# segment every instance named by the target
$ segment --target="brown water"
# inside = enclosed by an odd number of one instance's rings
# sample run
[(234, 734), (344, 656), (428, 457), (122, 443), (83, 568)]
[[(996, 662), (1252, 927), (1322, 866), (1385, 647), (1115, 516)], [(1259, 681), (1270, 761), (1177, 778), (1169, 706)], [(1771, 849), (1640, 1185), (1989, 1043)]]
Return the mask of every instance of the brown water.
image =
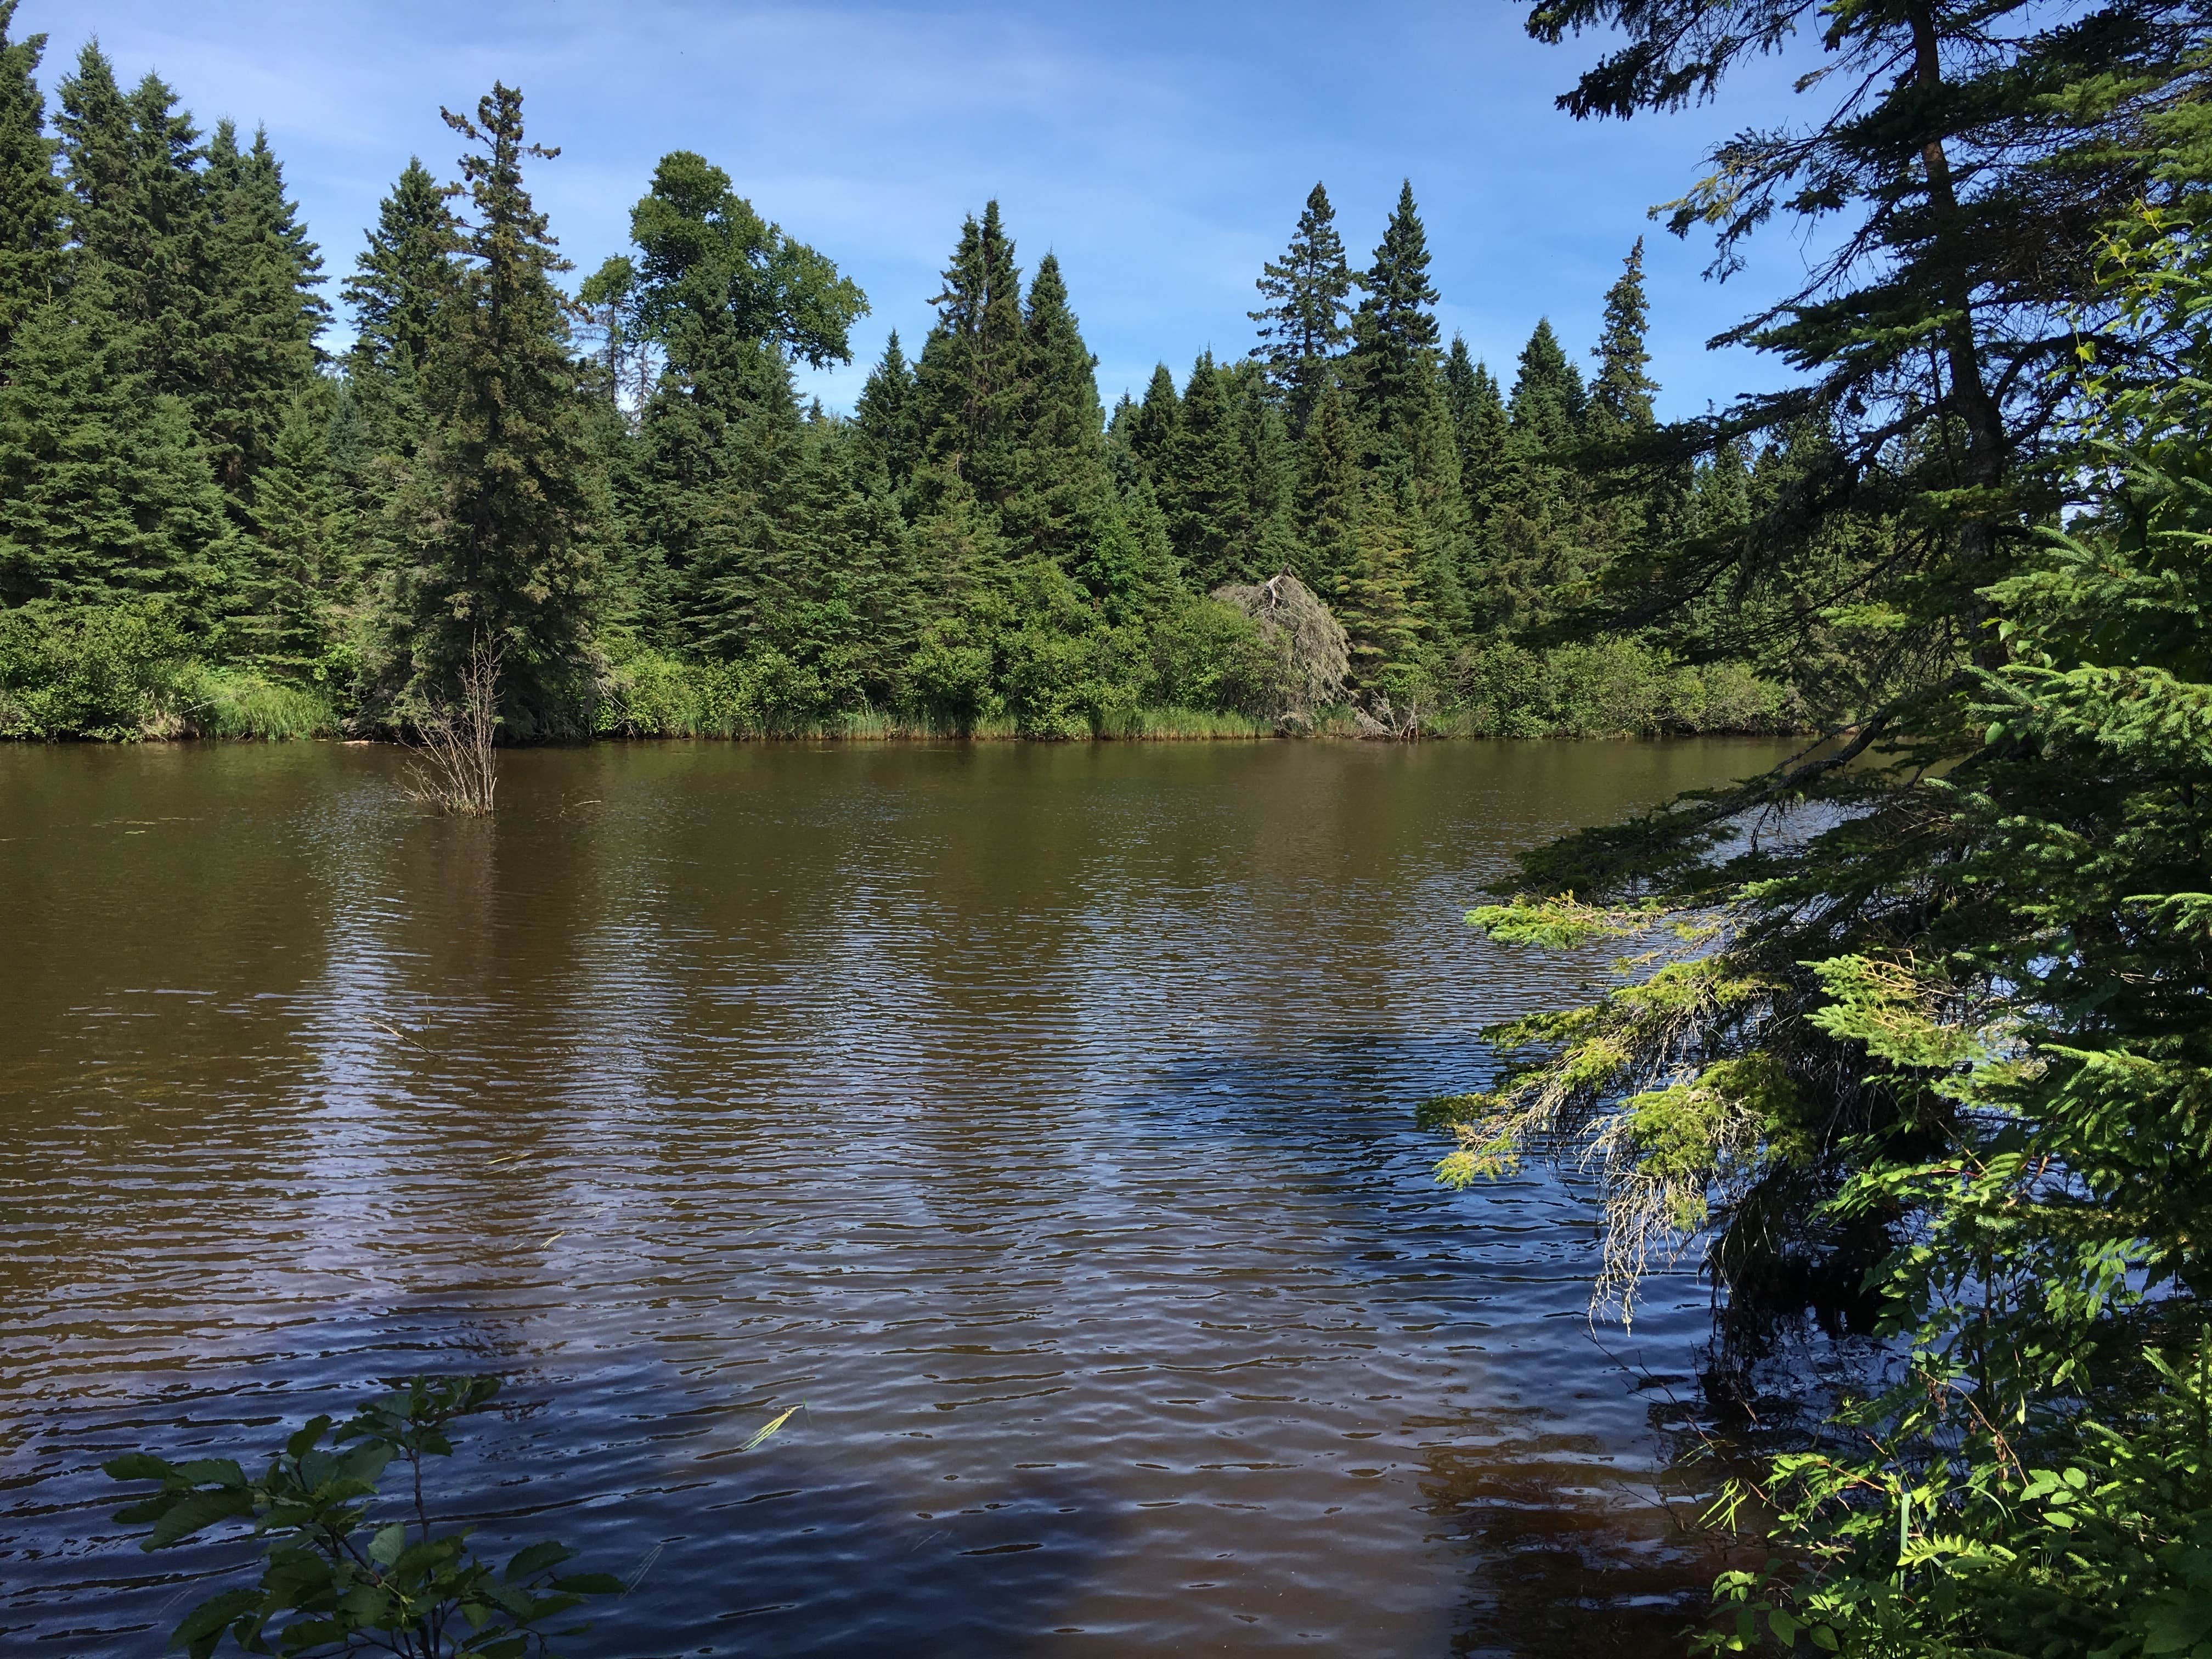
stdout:
[[(1668, 1463), (1706, 1299), (1687, 1278), (1657, 1285), (1632, 1343), (1587, 1326), (1588, 1195), (1544, 1176), (1456, 1194), (1435, 1187), (1413, 1104), (1486, 1074), (1474, 1028), (1571, 989), (1581, 970), (1483, 943), (1460, 915), (1522, 844), (1767, 761), (1757, 744), (1546, 745), (622, 746), (512, 756), (495, 823), (439, 820), (399, 798), (395, 755), (348, 746), (0, 749), (0, 1650), (147, 1656), (237, 1547), (140, 1554), (95, 1464), (125, 1449), (258, 1456), (312, 1411), (343, 1407), (370, 1378), (419, 1370), (498, 1370), (522, 1409), (483, 1426), (445, 1473), (494, 1542), (552, 1533), (639, 1585), (578, 1655), (1639, 1654), (1667, 1651), (1711, 1576)], [(757, 1427), (804, 1401), (781, 1436), (744, 1452)]]

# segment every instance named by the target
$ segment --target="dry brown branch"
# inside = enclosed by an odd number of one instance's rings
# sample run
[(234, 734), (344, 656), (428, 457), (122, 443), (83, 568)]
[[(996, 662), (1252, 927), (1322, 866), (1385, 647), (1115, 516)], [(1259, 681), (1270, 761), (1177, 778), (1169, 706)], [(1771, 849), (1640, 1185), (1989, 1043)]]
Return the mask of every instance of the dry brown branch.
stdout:
[(459, 676), (459, 697), (453, 702), (435, 705), (415, 718), (410, 746), (416, 757), (408, 768), (409, 797), (457, 816), (485, 817), (493, 813), (497, 781), (496, 738), (501, 654), (480, 637), (473, 645)]

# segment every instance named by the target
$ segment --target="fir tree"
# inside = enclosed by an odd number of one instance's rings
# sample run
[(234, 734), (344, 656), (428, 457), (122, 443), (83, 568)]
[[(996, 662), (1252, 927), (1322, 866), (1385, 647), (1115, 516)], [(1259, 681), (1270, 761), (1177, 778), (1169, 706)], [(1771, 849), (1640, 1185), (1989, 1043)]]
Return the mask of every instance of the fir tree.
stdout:
[(418, 563), (403, 574), (398, 644), (409, 692), (434, 705), (447, 699), (473, 648), (495, 652), (502, 671), (501, 714), (510, 737), (575, 736), (590, 731), (588, 673), (599, 495), (586, 431), (586, 406), (568, 346), (565, 303), (551, 277), (568, 267), (523, 185), (522, 162), (559, 152), (525, 142), (520, 93), (497, 83), (470, 118), (443, 111), (447, 124), (479, 150), (460, 160), (474, 217), (461, 236), (468, 264), (433, 349), (427, 378), (435, 430), (423, 457), (417, 518)]
[(1257, 324), (1261, 343), (1250, 355), (1265, 364), (1268, 380), (1284, 398), (1292, 434), (1302, 433), (1329, 369), (1329, 363), (1350, 338), (1348, 296), (1354, 284), (1325, 187), (1318, 181), (1310, 194), (1283, 258), (1266, 263), (1255, 285), (1268, 304), (1248, 315)]
[(53, 169), (56, 144), (46, 133), (46, 99), (34, 76), (46, 43), (43, 33), (12, 41), (8, 37), (18, 0), (0, 0), (0, 374), (3, 374), (7, 343), (27, 314), (55, 296), (63, 271), (62, 211), (64, 197)]

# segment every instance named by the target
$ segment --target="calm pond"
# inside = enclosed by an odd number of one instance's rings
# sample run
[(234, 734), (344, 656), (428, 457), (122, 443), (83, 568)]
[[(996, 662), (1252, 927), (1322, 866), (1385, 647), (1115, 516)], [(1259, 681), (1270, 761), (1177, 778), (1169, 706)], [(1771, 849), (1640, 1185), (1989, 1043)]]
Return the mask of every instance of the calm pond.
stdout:
[[(1530, 842), (1770, 762), (1771, 744), (619, 745), (511, 756), (494, 823), (440, 820), (401, 799), (399, 757), (366, 746), (0, 747), (0, 1644), (8, 1652), (149, 1656), (235, 1548), (140, 1554), (95, 1464), (127, 1449), (260, 1458), (299, 1419), (356, 1399), (368, 1379), (422, 1370), (499, 1371), (517, 1409), (475, 1430), (444, 1474), (495, 1540), (556, 1534), (639, 1587), (571, 1651), (580, 1655), (1576, 1655), (1663, 1653), (1711, 1580), (1667, 1466), (1690, 1414), (1707, 1296), (1687, 1274), (1656, 1285), (1632, 1339), (1584, 1320), (1593, 1237), (1588, 1194), (1544, 1175), (1457, 1194), (1436, 1187), (1414, 1105), (1486, 1075), (1476, 1027), (1571, 991), (1590, 969), (1486, 945), (1460, 918)], [(743, 1449), (771, 1416), (805, 1402), (776, 1437)]]

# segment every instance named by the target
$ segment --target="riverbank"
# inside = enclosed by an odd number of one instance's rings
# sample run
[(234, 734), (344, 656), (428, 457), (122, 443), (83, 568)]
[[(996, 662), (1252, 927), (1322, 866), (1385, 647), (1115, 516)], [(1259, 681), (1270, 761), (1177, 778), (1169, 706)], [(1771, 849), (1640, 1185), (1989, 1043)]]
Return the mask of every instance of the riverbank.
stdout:
[[(682, 738), (768, 741), (1250, 741), (1294, 737), (1572, 738), (1788, 735), (1807, 726), (1792, 695), (1740, 664), (1686, 665), (1632, 641), (1612, 640), (1534, 652), (1502, 642), (1460, 657), (1446, 693), (1419, 707), (1411, 728), (1401, 709), (1392, 730), (1350, 702), (1280, 716), (1231, 708), (1134, 706), (1108, 697), (1073, 696), (1048, 710), (810, 709), (763, 685), (740, 664), (699, 664), (651, 654), (609, 665), (593, 721), (599, 738)], [(37, 652), (0, 653), (0, 739), (26, 741), (285, 740), (383, 734), (361, 717), (342, 674), (301, 681), (167, 653), (156, 641), (108, 629), (45, 640)]]

